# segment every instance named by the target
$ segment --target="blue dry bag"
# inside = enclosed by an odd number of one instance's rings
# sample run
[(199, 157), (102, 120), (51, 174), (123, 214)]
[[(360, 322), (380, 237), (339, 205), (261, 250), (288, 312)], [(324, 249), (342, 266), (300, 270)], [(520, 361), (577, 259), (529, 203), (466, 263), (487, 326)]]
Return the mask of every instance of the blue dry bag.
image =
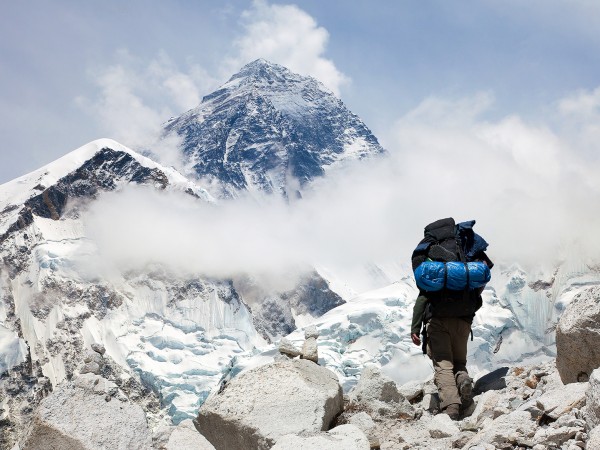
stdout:
[(446, 287), (447, 289), (454, 290), (474, 289), (484, 287), (486, 283), (490, 281), (491, 275), (489, 267), (482, 262), (450, 262), (446, 263), (433, 261), (425, 261), (416, 268), (414, 273), (417, 286), (422, 290), (430, 292), (434, 291), (438, 291)]

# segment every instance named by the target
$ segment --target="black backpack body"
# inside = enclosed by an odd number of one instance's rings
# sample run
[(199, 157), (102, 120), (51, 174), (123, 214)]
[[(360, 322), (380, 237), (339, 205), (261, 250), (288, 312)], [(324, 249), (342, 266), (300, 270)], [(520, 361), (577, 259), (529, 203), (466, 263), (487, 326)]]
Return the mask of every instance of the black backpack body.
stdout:
[[(472, 230), (473, 221), (467, 231), (462, 227), (457, 227), (453, 218), (446, 218), (435, 221), (424, 228), (424, 238), (415, 249), (412, 255), (412, 265), (414, 270), (423, 262), (427, 260), (437, 261), (446, 263), (454, 261), (467, 262), (471, 260), (481, 260), (486, 262), (490, 268), (492, 264), (482, 250), (472, 257), (466, 257), (468, 241), (473, 239), (474, 234)], [(428, 299), (428, 305), (425, 312), (424, 322), (428, 321), (432, 317), (461, 317), (471, 321), (476, 311), (482, 306), (481, 289), (468, 289), (456, 291), (445, 288), (440, 291), (432, 292), (419, 291), (424, 296)]]

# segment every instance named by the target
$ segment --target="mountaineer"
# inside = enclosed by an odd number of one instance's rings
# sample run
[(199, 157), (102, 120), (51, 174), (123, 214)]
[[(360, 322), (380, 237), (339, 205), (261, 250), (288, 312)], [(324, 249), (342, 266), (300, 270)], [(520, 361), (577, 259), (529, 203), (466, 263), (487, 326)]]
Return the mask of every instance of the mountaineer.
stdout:
[(433, 362), (435, 372), (434, 381), (438, 389), (442, 412), (447, 414), (455, 421), (473, 405), (473, 381), (466, 368), (467, 356), (467, 343), (475, 313), (482, 305), (481, 294), (486, 284), (490, 279), (490, 270), (494, 264), (485, 253), (488, 243), (472, 230), (476, 220), (455, 224), (454, 218), (445, 218), (427, 225), (424, 230), (424, 238), (418, 245), (412, 255), (412, 264), (419, 292), (414, 306), (411, 330), (411, 338), (414, 344), (423, 346), (423, 350)]

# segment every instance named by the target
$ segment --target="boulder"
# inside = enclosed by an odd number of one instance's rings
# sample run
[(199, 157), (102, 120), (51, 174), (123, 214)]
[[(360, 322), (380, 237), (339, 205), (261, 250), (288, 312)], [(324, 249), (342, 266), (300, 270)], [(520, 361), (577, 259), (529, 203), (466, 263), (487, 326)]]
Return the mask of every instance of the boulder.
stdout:
[(282, 338), (280, 341), (279, 345), (278, 350), (281, 354), (294, 358), (301, 355), (301, 351), (295, 347), (295, 346), (291, 341), (286, 338)]
[(310, 339), (312, 338), (317, 339), (319, 336), (319, 332), (316, 326), (312, 325), (305, 329), (305, 339)]
[(318, 364), (318, 352), (317, 339), (313, 337), (305, 339), (302, 349), (302, 358), (313, 362)]
[(429, 433), (432, 438), (437, 439), (458, 435), (460, 431), (455, 422), (446, 414), (438, 414), (432, 419), (427, 423), (427, 429)]
[(336, 427), (328, 432), (317, 433), (310, 435), (288, 435), (282, 436), (272, 448), (272, 450), (369, 450), (370, 446), (367, 438), (359, 428), (351, 424), (347, 424)]
[(100, 365), (93, 361), (84, 364), (80, 371), (80, 374), (85, 374), (89, 373), (97, 375), (100, 375), (101, 369)]
[(47, 397), (41, 403), (35, 413), (29, 433), (20, 447), (23, 450), (55, 449), (66, 450), (131, 449), (148, 450), (152, 445), (151, 435), (144, 412), (140, 406), (131, 402), (114, 400), (111, 396), (114, 392), (113, 384), (98, 376), (91, 374), (85, 374), (72, 381), (61, 384)]
[(201, 434), (198, 431), (193, 424), (192, 420), (187, 419), (181, 422), (171, 434), (167, 443), (165, 450), (215, 450), (214, 446)]
[(95, 352), (103, 356), (106, 351), (105, 348), (102, 344), (96, 343), (92, 343), (91, 345), (91, 349)]
[(600, 426), (597, 426), (588, 433), (588, 437), (587, 446), (588, 449), (600, 449)]
[(478, 429), (485, 418), (494, 418), (494, 409), (500, 400), (501, 395), (498, 391), (492, 390), (488, 390), (479, 396), (474, 410), (470, 417), (466, 418), (463, 423), (463, 428), (470, 429)]
[(349, 394), (350, 406), (361, 410), (369, 412), (375, 420), (382, 417), (393, 418), (409, 418), (411, 419), (415, 417), (415, 409), (400, 393), (394, 381), (382, 374), (380, 370), (374, 366), (370, 366), (363, 369), (359, 381)]
[(419, 398), (423, 396), (424, 392), (424, 383), (419, 381), (410, 381), (401, 386), (399, 389), (400, 394), (406, 398), (410, 402)]
[(575, 437), (580, 430), (580, 428), (568, 427), (553, 428), (549, 427), (547, 428), (541, 428), (537, 430), (533, 438), (533, 443), (543, 445), (547, 448), (553, 448), (560, 447), (569, 440)]
[(546, 392), (537, 399), (537, 407), (552, 419), (558, 419), (560, 416), (569, 412), (575, 408), (581, 408), (585, 403), (586, 391), (588, 387), (588, 383), (574, 383), (565, 385), (561, 388), (552, 389)]
[(581, 381), (587, 381), (593, 370), (600, 367), (600, 348), (597, 343), (600, 335), (600, 287), (594, 286), (583, 291), (576, 296), (567, 307), (561, 316), (556, 328), (556, 344), (557, 350), (556, 365), (563, 383), (571, 383)]
[(371, 448), (375, 448), (380, 447), (380, 442), (376, 432), (376, 425), (370, 415), (363, 411), (353, 415), (348, 419), (348, 423), (357, 427), (365, 434), (369, 442)]
[(590, 378), (588, 387), (586, 394), (585, 418), (589, 429), (597, 427), (600, 423), (600, 368), (593, 371)]
[(531, 439), (534, 435), (536, 430), (536, 422), (532, 421), (529, 413), (525, 411), (514, 411), (509, 414), (501, 416), (492, 422), (490, 418), (485, 420), (490, 421), (488, 425), (483, 424), (483, 430), (471, 439), (463, 448), (472, 449), (476, 446), (480, 446), (484, 444), (491, 445), (501, 448), (510, 448), (509, 445), (520, 445), (530, 447)]
[(280, 437), (289, 434), (314, 433), (327, 430), (331, 422), (343, 410), (343, 398), (342, 389), (335, 374), (329, 370), (304, 359), (285, 359), (253, 369), (240, 375), (229, 382), (221, 391), (210, 396), (200, 409), (196, 424), (201, 433), (208, 439), (217, 450), (237, 450), (270, 449)]

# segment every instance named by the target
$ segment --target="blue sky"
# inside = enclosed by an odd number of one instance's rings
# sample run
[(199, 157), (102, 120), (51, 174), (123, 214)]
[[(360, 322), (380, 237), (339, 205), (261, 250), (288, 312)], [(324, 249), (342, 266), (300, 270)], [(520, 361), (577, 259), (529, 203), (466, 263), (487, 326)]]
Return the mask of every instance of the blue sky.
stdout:
[[(191, 107), (245, 63), (260, 56), (289, 66), (292, 70), (317, 76), (336, 91), (388, 147), (395, 147), (398, 125), (422, 116), (423, 105), (476, 105), (477, 121), (499, 121), (514, 114), (532, 126), (542, 124), (561, 136), (580, 131), (595, 136), (590, 124), (599, 114), (600, 58), (600, 4), (592, 0), (468, 1), (377, 1), (310, 0), (297, 2), (273, 1), (122, 1), (84, 2), (71, 0), (49, 1), (35, 0), (26, 2), (11, 2), (3, 6), (3, 24), (0, 28), (0, 127), (3, 163), (0, 167), (0, 184), (27, 173), (98, 137), (113, 137), (129, 146), (144, 145), (143, 138), (163, 121)], [(579, 115), (586, 108), (585, 119), (567, 119), (556, 111), (569, 107)], [(575, 122), (568, 131), (562, 126), (570, 120)], [(438, 114), (428, 109), (427, 120)]]

